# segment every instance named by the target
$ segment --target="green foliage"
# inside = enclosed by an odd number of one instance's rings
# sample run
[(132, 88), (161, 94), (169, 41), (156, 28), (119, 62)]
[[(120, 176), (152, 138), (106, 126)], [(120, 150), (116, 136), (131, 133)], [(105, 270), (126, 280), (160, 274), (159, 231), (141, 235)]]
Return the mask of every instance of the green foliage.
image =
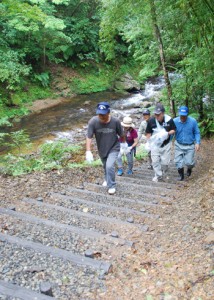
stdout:
[(11, 150), (18, 149), (18, 150), (20, 154), (21, 146), (24, 145), (28, 145), (29, 148), (30, 146), (30, 140), (28, 134), (24, 131), (26, 130), (19, 130), (19, 131), (7, 133), (1, 133), (0, 137), (1, 145), (4, 146), (5, 146)]
[(40, 99), (44, 99), (49, 97), (53, 97), (54, 96), (52, 91), (51, 91), (49, 87), (45, 88), (39, 85), (31, 84), (29, 85), (27, 85), (27, 87), (26, 91), (19, 91), (15, 93), (13, 97), (16, 98), (20, 99), (20, 103), (31, 103), (36, 100)]
[(10, 50), (5, 52), (0, 50), (0, 70), (1, 68), (0, 77), (0, 82), (2, 82), (7, 90), (9, 91), (13, 91), (17, 89), (23, 77), (29, 75), (31, 68), (23, 63), (21, 63), (21, 57), (17, 52)]
[(12, 126), (11, 122), (9, 122), (9, 118), (7, 117), (1, 117), (1, 113), (0, 115), (0, 127), (6, 126), (9, 127), (7, 126)]
[(40, 148), (40, 152), (41, 158), (42, 159), (44, 163), (48, 163), (53, 162), (57, 164), (61, 165), (67, 160), (70, 158), (70, 154), (80, 149), (80, 147), (66, 144), (67, 143), (66, 140), (58, 140), (60, 141), (51, 142), (43, 144)]
[(139, 144), (141, 145), (137, 147), (136, 154), (136, 160), (141, 160), (147, 157), (148, 155), (148, 151), (145, 150), (145, 145), (143, 144)]
[(84, 77), (80, 78), (74, 78), (72, 81), (71, 86), (71, 90), (76, 93), (79, 94), (93, 93), (103, 91), (111, 87), (113, 72), (113, 71), (106, 69), (104, 69), (97, 72), (89, 73), (85, 72)]
[(9, 154), (2, 156), (0, 156), (0, 164), (1, 168), (0, 169), (1, 173), (10, 175), (15, 176), (16, 176), (28, 173), (32, 171), (32, 163), (33, 165), (32, 159), (28, 160), (25, 157), (19, 156), (14, 155), (9, 153)]
[(93, 167), (102, 166), (102, 163), (100, 159), (96, 160), (93, 161), (93, 162), (89, 164), (88, 162), (84, 161), (80, 163), (70, 163), (69, 162), (68, 167), (72, 169), (73, 168), (83, 168), (85, 169), (87, 167)]
[(9, 119), (11, 119), (17, 116), (23, 116), (28, 114), (29, 112), (29, 111), (26, 107), (20, 106), (22, 107), (15, 107), (15, 108), (13, 107), (8, 109), (6, 106), (2, 106), (2, 109), (0, 113), (0, 117), (2, 116), (3, 118), (3, 116)]
[(199, 121), (199, 126), (201, 134), (201, 136), (209, 136), (214, 135), (214, 119), (206, 118), (208, 119), (205, 119), (200, 122)]
[(43, 87), (47, 87), (49, 85), (50, 81), (50, 76), (48, 72), (44, 72), (40, 74), (36, 74), (34, 75), (35, 79), (39, 81)]
[(68, 165), (68, 163), (72, 155), (79, 152), (81, 146), (73, 145), (69, 145), (66, 140), (59, 140), (61, 141), (56, 141), (48, 143), (43, 144), (40, 148), (38, 153), (33, 155), (17, 155), (9, 153), (9, 154), (1, 156), (0, 157), (1, 172), (5, 174), (16, 176), (37, 171), (59, 169)]

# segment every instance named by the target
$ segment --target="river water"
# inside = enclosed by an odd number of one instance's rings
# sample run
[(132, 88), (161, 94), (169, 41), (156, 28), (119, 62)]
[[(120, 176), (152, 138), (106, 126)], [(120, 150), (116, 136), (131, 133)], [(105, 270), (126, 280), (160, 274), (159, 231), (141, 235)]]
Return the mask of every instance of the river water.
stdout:
[(32, 142), (35, 147), (47, 140), (52, 140), (56, 138), (66, 138), (72, 141), (79, 135), (80, 137), (85, 133), (88, 120), (95, 114), (96, 105), (101, 101), (108, 101), (114, 114), (121, 118), (124, 116), (139, 113), (139, 108), (142, 101), (150, 101), (155, 99), (157, 101), (160, 94), (160, 90), (165, 86), (163, 77), (159, 77), (151, 82), (149, 80), (145, 85), (145, 89), (140, 92), (141, 93), (124, 95), (119, 93), (111, 92), (104, 92), (87, 95), (79, 95), (70, 99), (64, 103), (58, 105), (54, 107), (46, 109), (39, 113), (24, 117), (9, 130), (15, 131), (23, 129), (28, 133)]

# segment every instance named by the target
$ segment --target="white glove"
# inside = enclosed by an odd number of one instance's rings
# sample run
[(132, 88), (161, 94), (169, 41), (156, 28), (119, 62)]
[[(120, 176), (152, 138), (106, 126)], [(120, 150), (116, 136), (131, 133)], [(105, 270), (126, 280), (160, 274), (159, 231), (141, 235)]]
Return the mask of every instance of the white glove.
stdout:
[(130, 153), (132, 151), (132, 147), (130, 146), (129, 146), (126, 151), (126, 154)]
[(88, 163), (92, 163), (94, 159), (93, 156), (92, 152), (90, 151), (86, 151), (86, 160)]
[(128, 144), (126, 143), (120, 143), (120, 153), (121, 157), (122, 155), (127, 153), (128, 148)]

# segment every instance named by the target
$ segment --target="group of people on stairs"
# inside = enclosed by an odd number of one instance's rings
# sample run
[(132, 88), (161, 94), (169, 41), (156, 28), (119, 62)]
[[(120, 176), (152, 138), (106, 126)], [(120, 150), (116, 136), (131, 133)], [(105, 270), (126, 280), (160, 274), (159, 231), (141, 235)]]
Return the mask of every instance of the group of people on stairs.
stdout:
[(86, 159), (90, 164), (93, 160), (93, 155), (91, 151), (92, 139), (95, 135), (98, 152), (103, 165), (104, 173), (104, 179), (103, 186), (108, 187), (108, 193), (112, 195), (116, 193), (116, 184), (115, 163), (118, 167), (117, 175), (122, 176), (124, 171), (122, 156), (125, 155), (127, 159), (128, 168), (127, 172), (128, 176), (133, 174), (133, 169), (134, 157), (136, 153), (136, 147), (143, 135), (147, 140), (145, 147), (148, 151), (149, 163), (149, 168), (154, 170), (154, 176), (152, 180), (155, 182), (164, 181), (167, 177), (167, 173), (171, 155), (171, 147), (173, 138), (175, 136), (174, 159), (179, 175), (178, 180), (184, 180), (184, 167), (187, 167), (186, 175), (190, 176), (195, 163), (194, 157), (200, 146), (200, 133), (196, 119), (189, 116), (188, 107), (184, 106), (180, 107), (178, 112), (179, 116), (173, 119), (165, 113), (165, 108), (161, 103), (157, 103), (152, 116), (148, 108), (143, 110), (143, 118), (138, 131), (136, 130), (131, 117), (124, 117), (122, 122), (117, 118), (111, 115), (110, 110), (110, 106), (108, 102), (99, 102), (96, 108), (96, 115), (89, 120), (87, 129), (86, 142)]

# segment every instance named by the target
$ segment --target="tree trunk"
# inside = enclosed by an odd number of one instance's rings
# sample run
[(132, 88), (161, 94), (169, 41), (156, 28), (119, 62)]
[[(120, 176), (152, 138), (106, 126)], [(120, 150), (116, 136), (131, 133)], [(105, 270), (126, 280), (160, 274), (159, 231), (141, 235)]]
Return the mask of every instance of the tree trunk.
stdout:
[(175, 104), (173, 99), (172, 98), (172, 89), (169, 78), (168, 72), (166, 66), (164, 50), (163, 44), (160, 31), (157, 22), (157, 18), (155, 4), (154, 0), (149, 0), (150, 6), (151, 15), (154, 31), (155, 36), (158, 42), (159, 47), (160, 59), (161, 60), (162, 68), (164, 73), (164, 77), (166, 85), (168, 98), (169, 101), (171, 114), (175, 117), (176, 115), (175, 108)]

